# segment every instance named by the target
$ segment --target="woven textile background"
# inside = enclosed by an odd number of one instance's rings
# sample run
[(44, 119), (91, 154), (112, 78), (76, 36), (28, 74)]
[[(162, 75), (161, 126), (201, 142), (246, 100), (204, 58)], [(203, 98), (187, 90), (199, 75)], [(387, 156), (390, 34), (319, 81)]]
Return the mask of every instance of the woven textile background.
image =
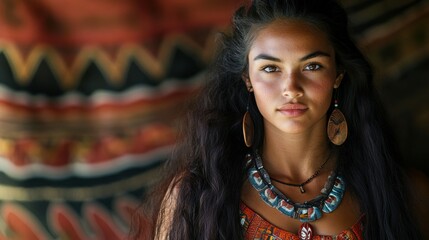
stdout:
[(228, 25), (232, 11), (238, 6), (237, 1), (183, 0), (142, 1), (132, 0), (44, 0), (30, 1), (2, 0), (0, 4), (0, 239), (122, 239), (128, 235), (130, 214), (137, 205), (144, 190), (155, 178), (160, 165), (175, 142), (176, 126), (186, 102), (197, 90), (213, 47), (214, 34)]
[[(188, 100), (194, 96), (203, 81), (203, 76), (212, 52), (216, 33), (229, 25), (232, 12), (242, 1), (238, 0), (0, 0), (0, 239), (28, 240), (55, 239), (124, 239), (128, 234), (130, 216), (145, 190), (158, 176), (160, 168), (175, 142), (178, 121), (182, 118)], [(429, 147), (429, 111), (425, 103), (429, 100), (428, 68), (429, 58), (429, 0), (380, 0), (374, 1), (342, 0), (351, 17), (352, 31), (359, 45), (375, 67), (376, 83), (393, 119), (393, 124), (409, 163), (429, 173)]]

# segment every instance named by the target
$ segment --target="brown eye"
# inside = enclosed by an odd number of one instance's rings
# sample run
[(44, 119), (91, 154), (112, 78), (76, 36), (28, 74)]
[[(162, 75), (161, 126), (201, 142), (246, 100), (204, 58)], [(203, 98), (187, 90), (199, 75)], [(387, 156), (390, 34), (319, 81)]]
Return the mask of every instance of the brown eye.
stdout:
[(321, 65), (313, 63), (309, 64), (305, 67), (305, 69), (303, 70), (314, 71), (319, 70), (321, 67)]
[(262, 70), (268, 73), (275, 72), (279, 71), (278, 70), (278, 67), (274, 66), (266, 66), (262, 68)]

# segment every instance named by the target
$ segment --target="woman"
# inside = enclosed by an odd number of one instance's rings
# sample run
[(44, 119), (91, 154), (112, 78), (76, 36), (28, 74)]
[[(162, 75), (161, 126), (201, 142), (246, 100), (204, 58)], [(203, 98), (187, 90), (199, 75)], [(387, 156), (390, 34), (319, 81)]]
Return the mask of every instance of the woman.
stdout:
[(373, 86), (370, 66), (350, 38), (347, 31), (347, 17), (345, 12), (334, 0), (254, 0), (251, 6), (240, 8), (234, 15), (232, 33), (224, 36), (208, 82), (187, 122), (182, 142), (167, 165), (165, 179), (146, 205), (145, 222), (141, 224), (137, 235), (160, 239), (333, 239), (419, 239), (408, 206), (408, 194), (398, 160)]

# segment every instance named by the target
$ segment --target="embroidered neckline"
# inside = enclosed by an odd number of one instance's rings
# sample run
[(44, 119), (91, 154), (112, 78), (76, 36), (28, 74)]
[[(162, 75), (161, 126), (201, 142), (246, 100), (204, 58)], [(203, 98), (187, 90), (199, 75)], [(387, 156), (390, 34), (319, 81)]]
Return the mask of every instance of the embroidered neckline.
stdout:
[[(255, 237), (260, 237), (260, 235), (269, 230), (274, 237), (278, 235), (283, 239), (288, 239), (293, 237), (293, 239), (297, 239), (300, 237), (297, 234), (284, 229), (273, 224), (260, 215), (250, 207), (243, 201), (240, 201), (240, 223), (245, 233), (245, 234), (250, 237), (245, 239), (255, 239)], [(362, 214), (354, 224), (348, 228), (343, 230), (339, 233), (334, 235), (315, 235), (314, 238), (319, 239), (323, 239), (331, 237), (334, 239), (341, 239), (338, 237), (345, 237), (343, 236), (353, 237), (349, 239), (361, 239), (363, 233), (365, 218), (365, 214)]]

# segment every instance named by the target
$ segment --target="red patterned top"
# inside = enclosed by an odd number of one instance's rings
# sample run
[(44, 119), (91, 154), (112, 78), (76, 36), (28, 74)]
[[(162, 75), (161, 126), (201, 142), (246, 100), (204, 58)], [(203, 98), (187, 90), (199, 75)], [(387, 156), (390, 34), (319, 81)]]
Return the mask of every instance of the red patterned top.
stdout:
[[(273, 225), (267, 221), (242, 202), (240, 205), (241, 220), (241, 224), (243, 228), (245, 234), (244, 239), (249, 240), (300, 240), (299, 236), (295, 234), (279, 228)], [(361, 217), (352, 227), (348, 229), (343, 231), (336, 236), (327, 236), (315, 235), (312, 240), (363, 240), (363, 217)]]

